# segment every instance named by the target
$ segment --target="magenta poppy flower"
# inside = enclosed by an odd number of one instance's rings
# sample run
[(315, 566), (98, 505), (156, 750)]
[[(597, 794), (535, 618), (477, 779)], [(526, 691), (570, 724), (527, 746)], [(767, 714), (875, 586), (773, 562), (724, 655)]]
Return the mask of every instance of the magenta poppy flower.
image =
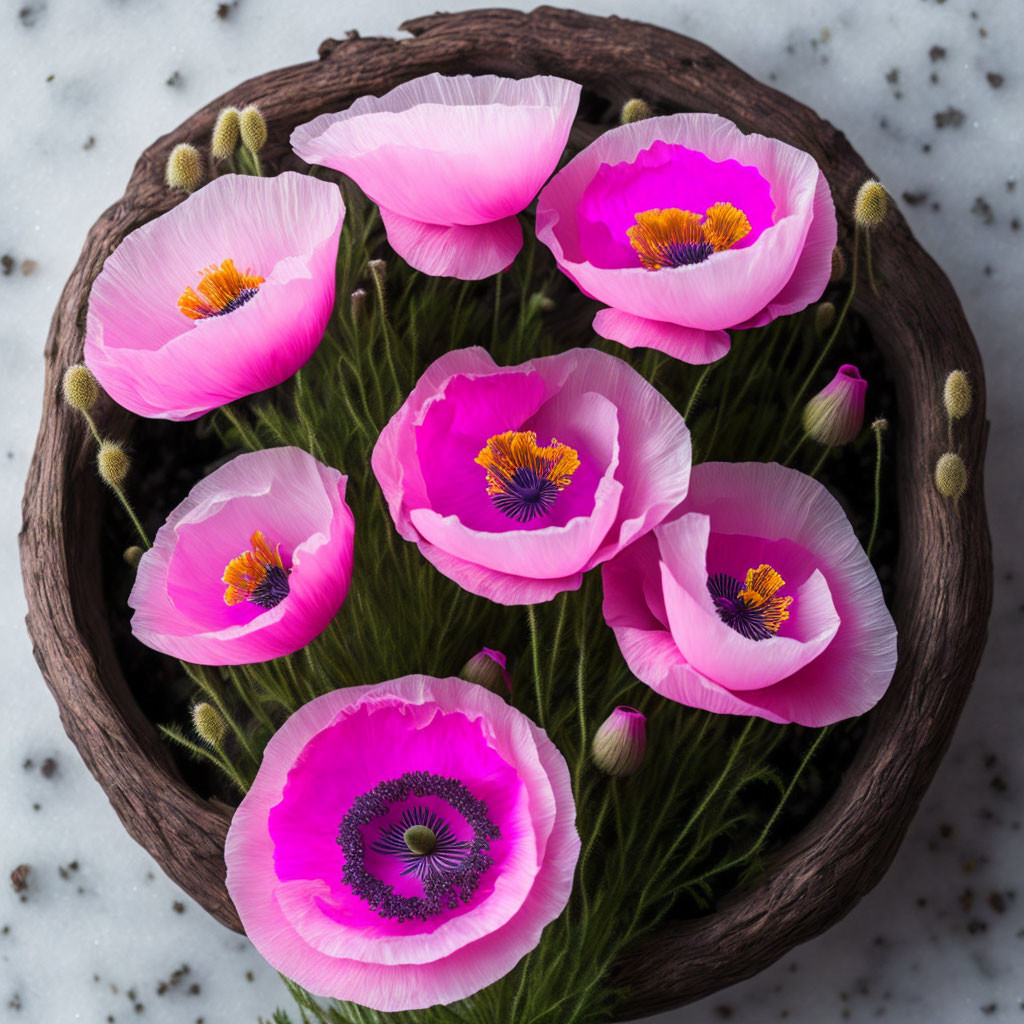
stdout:
[(590, 296), (607, 305), (593, 320), (596, 333), (630, 347), (648, 346), (695, 365), (715, 361), (730, 349), (727, 328), (747, 329), (797, 311), (819, 298), (829, 279), (837, 232), (835, 212), (827, 181), (811, 155), (759, 134), (744, 135), (734, 124), (714, 114), (680, 114), (635, 122), (606, 132), (559, 171), (539, 195), (536, 235), (551, 249), (561, 270)]
[(284, 447), (239, 455), (199, 482), (158, 531), (152, 548), (143, 554), (128, 602), (134, 613), (131, 624), (134, 635), (147, 646), (195, 664), (226, 665), (260, 662), (288, 654), (305, 646), (325, 629), (346, 597), (352, 571), (354, 519), (345, 499), (346, 477), (298, 448)]
[(839, 504), (819, 482), (795, 470), (768, 463), (704, 463), (693, 468), (689, 496), (676, 514), (604, 567), (604, 614), (630, 667), (638, 678), (669, 699), (713, 712), (761, 717), (772, 721), (821, 726), (866, 712), (882, 697), (892, 677), (897, 658), (897, 632), (874, 571)]
[(84, 349), (85, 362), (108, 393), (122, 406), (145, 417), (188, 421), (236, 399), (279, 384), (298, 370), (317, 348), (333, 306), (338, 242), (346, 209), (335, 185), (289, 171), (276, 177), (222, 175), (186, 198), (182, 203), (128, 235), (106, 261), (90, 292)]
[(332, 168), (350, 176), (379, 207), (391, 247), (411, 266), (430, 275), (477, 280), (507, 269), (522, 246), (522, 231), (516, 215), (528, 205), (554, 169), (564, 149), (579, 100), (580, 85), (561, 78), (540, 75), (518, 81), (493, 75), (448, 77), (434, 73), (400, 85), (382, 97), (361, 97), (345, 111), (325, 114), (295, 129), (291, 138), (293, 149), (303, 160)]
[(464, 998), (503, 976), (538, 942), (543, 927), (559, 915), (568, 901), (579, 848), (571, 783), (565, 760), (543, 730), (486, 688), (460, 680), (414, 675), (387, 682), (334, 691), (303, 706), (272, 737), (253, 785), (235, 813), (226, 842), (227, 886), (250, 940), (274, 968), (315, 994), (359, 1003), (381, 1011), (419, 1009)]
[(428, 368), (402, 407), (382, 431), (371, 462), (401, 537), (417, 543), (426, 558), (464, 589), (503, 604), (537, 603), (580, 585), (583, 573), (609, 558), (661, 521), (686, 495), (691, 455), (689, 432), (677, 410), (624, 361), (594, 349), (578, 349), (509, 367), (498, 367), (487, 352), (477, 347), (447, 353)]

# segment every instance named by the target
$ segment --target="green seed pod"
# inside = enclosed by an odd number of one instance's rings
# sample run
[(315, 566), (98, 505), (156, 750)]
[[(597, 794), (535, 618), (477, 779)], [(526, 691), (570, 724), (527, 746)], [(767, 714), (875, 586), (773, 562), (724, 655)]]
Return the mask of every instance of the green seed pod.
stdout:
[(211, 156), (216, 160), (228, 159), (233, 156), (239, 140), (240, 132), (240, 115), (238, 109), (234, 107), (226, 107), (220, 111), (211, 138), (210, 148)]
[(121, 486), (131, 467), (130, 459), (123, 447), (115, 441), (102, 441), (97, 456), (97, 464), (99, 473), (103, 480), (115, 489)]
[(187, 143), (181, 143), (174, 147), (168, 159), (165, 170), (165, 177), (166, 183), (169, 187), (182, 190), (188, 193), (194, 192), (202, 185), (204, 178), (202, 159), (198, 150), (193, 146)]
[(946, 377), (943, 396), (946, 412), (950, 419), (955, 420), (966, 416), (972, 407), (973, 393), (966, 373), (961, 370), (954, 370)]
[(227, 726), (222, 716), (213, 705), (205, 702), (199, 702), (192, 707), (192, 717), (194, 730), (199, 737), (211, 746), (218, 748), (222, 745), (227, 733)]
[(62, 383), (63, 396), (66, 403), (77, 410), (84, 413), (89, 412), (98, 400), (100, 391), (98, 383), (91, 371), (83, 364), (77, 364), (68, 368), (65, 372)]
[(650, 106), (642, 99), (638, 98), (634, 98), (627, 101), (622, 107), (620, 113), (620, 124), (624, 125), (633, 123), (648, 119), (653, 116), (653, 112)]
[(863, 183), (859, 189), (855, 200), (853, 213), (855, 220), (860, 227), (867, 229), (873, 228), (882, 223), (887, 213), (888, 197), (884, 187), (876, 180), (872, 179)]
[(253, 154), (258, 154), (266, 143), (268, 136), (267, 126), (264, 117), (256, 106), (250, 105), (241, 111), (239, 115), (239, 132), (242, 144)]

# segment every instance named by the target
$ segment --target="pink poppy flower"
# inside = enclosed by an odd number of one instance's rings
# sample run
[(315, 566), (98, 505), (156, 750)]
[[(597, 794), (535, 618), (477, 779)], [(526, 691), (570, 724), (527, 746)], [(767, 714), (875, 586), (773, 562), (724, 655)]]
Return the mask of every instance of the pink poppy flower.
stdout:
[(129, 234), (106, 261), (90, 292), (84, 350), (85, 362), (108, 393), (123, 407), (148, 418), (190, 420), (236, 399), (279, 384), (300, 368), (317, 348), (333, 306), (338, 242), (345, 211), (340, 192), (334, 185), (289, 171), (276, 177), (225, 175), (215, 179), (166, 213)]
[(835, 212), (827, 181), (811, 155), (759, 134), (745, 135), (729, 121), (714, 114), (679, 114), (648, 119), (609, 130), (569, 162), (540, 193), (537, 214), (537, 237), (551, 249), (561, 270), (590, 296), (607, 305), (593, 320), (596, 333), (627, 346), (655, 348), (691, 364), (709, 363), (725, 355), (731, 343), (726, 328), (747, 329), (797, 311), (819, 298), (828, 282), (837, 231)]
[(897, 659), (897, 633), (874, 571), (839, 504), (819, 482), (795, 470), (768, 463), (704, 463), (693, 468), (689, 498), (671, 518), (603, 568), (604, 614), (632, 671), (647, 685), (671, 700), (717, 713), (758, 716), (773, 721), (820, 726), (867, 712), (887, 690)]
[(539, 940), (542, 928), (561, 913), (569, 898), (579, 847), (570, 776), (564, 759), (544, 731), (488, 689), (462, 680), (413, 675), (388, 682), (333, 691), (301, 707), (271, 739), (252, 787), (236, 811), (226, 840), (227, 886), (250, 940), (274, 968), (315, 994), (355, 1002), (385, 1012), (451, 1003), (475, 992), (506, 974)]
[(580, 85), (549, 75), (516, 80), (490, 75), (448, 77), (434, 73), (400, 85), (382, 97), (361, 97), (345, 111), (325, 114), (295, 129), (290, 140), (294, 150), (303, 160), (332, 168), (350, 176), (379, 207), (390, 245), (411, 266), (430, 275), (475, 280), (495, 274), (511, 265), (522, 244), (522, 231), (516, 215), (528, 205), (554, 169), (564, 149), (579, 100)]
[(677, 410), (624, 361), (594, 349), (578, 349), (509, 367), (498, 367), (487, 352), (477, 347), (447, 353), (428, 368), (402, 407), (382, 431), (371, 461), (400, 536), (417, 544), (426, 558), (464, 589), (503, 604), (537, 603), (580, 586), (582, 575), (658, 524), (686, 495), (691, 455), (689, 432)]
[(227, 665), (260, 662), (288, 654), (305, 646), (325, 629), (346, 597), (352, 571), (354, 519), (345, 499), (346, 477), (298, 448), (284, 447), (239, 455), (199, 482), (158, 531), (152, 548), (143, 554), (128, 603), (134, 610), (131, 626), (135, 637), (151, 648), (196, 664)]

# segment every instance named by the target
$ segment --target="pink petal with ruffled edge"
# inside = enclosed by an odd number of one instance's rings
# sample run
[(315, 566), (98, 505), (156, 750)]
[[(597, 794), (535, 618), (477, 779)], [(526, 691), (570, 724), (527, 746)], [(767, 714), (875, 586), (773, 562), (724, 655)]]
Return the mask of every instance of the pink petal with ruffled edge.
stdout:
[[(240, 397), (277, 385), (303, 366), (317, 346), (333, 306), (337, 247), (345, 212), (340, 193), (334, 185), (289, 171), (271, 179), (227, 174), (215, 179), (168, 212), (131, 233), (107, 260), (90, 293), (84, 359), (107, 392), (126, 409), (151, 418), (190, 420)], [(229, 314), (193, 321), (181, 314), (176, 303), (186, 288), (196, 285), (204, 268), (231, 258), (240, 271), (248, 270), (265, 278), (254, 297)]]
[(480, 280), (507, 269), (513, 262), (522, 245), (522, 230), (518, 218), (513, 216), (482, 225), (436, 225), (407, 218), (381, 207), (380, 211), (390, 245), (411, 267), (429, 275), (451, 277), (463, 280)]
[[(373, 687), (357, 687), (333, 692), (304, 706), (285, 723), (268, 745), (258, 777), (235, 814), (225, 845), (228, 889), (252, 941), (273, 966), (315, 994), (349, 1000), (386, 1012), (452, 1002), (469, 995), (506, 974), (538, 942), (542, 928), (562, 911), (568, 899), (580, 843), (575, 829), (571, 782), (565, 761), (543, 731), (492, 693), (460, 680), (411, 676)], [(292, 926), (273, 893), (282, 891), (275, 868), (275, 844), (267, 825), (272, 812), (282, 799), (292, 766), (299, 762), (310, 740), (360, 705), (397, 700), (414, 705), (436, 704), (441, 713), (453, 713), (486, 722), (496, 753), (515, 768), (531, 795), (529, 805), (537, 837), (536, 871), (516, 913), (503, 925), (431, 962), (389, 962), (328, 956), (306, 943)], [(406, 945), (417, 960), (429, 954), (434, 941), (429, 933)], [(473, 917), (471, 909), (459, 919)], [(401, 947), (389, 946), (392, 955)]]
[[(804, 474), (770, 463), (707, 463), (693, 468), (690, 494), (679, 513), (698, 512), (710, 518), (711, 544), (718, 536), (726, 549), (732, 536), (752, 552), (751, 538), (760, 536), (767, 547), (783, 542), (809, 553), (826, 584), (841, 625), (822, 653), (784, 679), (760, 689), (735, 692), (697, 671), (686, 659), (670, 628), (661, 585), (659, 538), (655, 535), (646, 537), (604, 567), (605, 615), (633, 672), (659, 692), (682, 703), (720, 713), (753, 714), (774, 721), (819, 726), (864, 713), (883, 696), (896, 666), (897, 632), (883, 599), (879, 582), (841, 507), (823, 486)], [(819, 603), (814, 614), (824, 623), (828, 608)]]
[[(508, 368), (498, 368), (482, 349), (469, 349), (446, 354), (428, 369), (406, 402), (381, 433), (371, 462), (400, 535), (417, 543), (426, 558), (465, 589), (503, 604), (538, 603), (580, 585), (582, 575), (657, 524), (685, 496), (690, 462), (690, 434), (676, 410), (638, 374), (620, 360), (596, 350), (579, 349)], [(488, 381), (513, 377), (508, 394), (523, 402), (523, 422), (501, 422), (500, 429), (534, 429), (570, 443), (573, 416), (607, 418), (606, 433), (612, 431), (611, 409), (618, 427), (617, 465), (604, 458), (605, 470), (587, 521), (572, 520), (562, 526), (519, 529), (512, 520), (487, 536), (466, 526), (452, 507), (438, 509), (422, 459), (441, 455), (417, 452), (415, 431), (447, 401), (446, 390), (453, 379), (480, 380), (479, 413), (468, 396), (454, 405), (449, 417), (462, 416), (460, 423), (430, 436), (452, 435), (452, 443), (472, 432), (471, 416), (480, 416), (479, 447), (496, 431), (493, 408), (508, 408), (509, 399), (486, 398)], [(483, 479), (473, 480), (472, 445), (464, 456), (466, 485), (474, 495), (483, 494)], [(451, 478), (458, 470), (446, 468), (440, 476)]]
[[(745, 135), (730, 122), (712, 114), (679, 114), (626, 125), (607, 132), (560, 170), (542, 191), (538, 201), (537, 235), (552, 251), (560, 267), (584, 292), (618, 310), (641, 318), (709, 331), (733, 327), (771, 308), (772, 301), (792, 312), (819, 297), (828, 277), (830, 260), (825, 251), (829, 237), (834, 240), (835, 216), (817, 165), (808, 154), (761, 135)], [(712, 162), (733, 160), (758, 170), (770, 184), (776, 219), (751, 245), (720, 252), (703, 263), (651, 272), (641, 266), (609, 269), (593, 265), (582, 248), (576, 216), (583, 193), (603, 165), (629, 163), (661, 141), (676, 144), (706, 155)], [(820, 216), (824, 222), (812, 233), (812, 223)], [(658, 333), (648, 332), (649, 341), (658, 342)]]
[[(152, 548), (143, 555), (128, 602), (133, 609), (132, 632), (146, 646), (197, 664), (220, 665), (255, 663), (288, 654), (306, 645), (324, 630), (345, 599), (352, 571), (354, 519), (344, 499), (347, 478), (298, 448), (280, 448), (239, 455), (199, 482), (158, 531)], [(288, 595), (273, 608), (264, 611), (248, 602), (230, 607), (224, 602), (223, 574), (229, 560), (247, 550), (252, 532), (258, 529), (282, 549), (291, 564)]]
[(593, 330), (600, 336), (617, 342), (629, 348), (646, 347), (656, 349), (682, 361), (694, 365), (702, 365), (716, 361), (728, 353), (731, 343), (730, 337), (726, 331), (707, 331), (634, 315), (621, 310), (608, 308), (599, 311), (593, 319)]

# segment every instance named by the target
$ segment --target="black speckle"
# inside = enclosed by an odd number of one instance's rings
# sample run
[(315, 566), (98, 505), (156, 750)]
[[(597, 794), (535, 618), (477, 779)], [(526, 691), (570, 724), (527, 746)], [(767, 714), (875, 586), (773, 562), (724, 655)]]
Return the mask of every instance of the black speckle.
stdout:
[(0, 271), (5, 276), (10, 276), (13, 272), (17, 264), (15, 259), (9, 254), (3, 254), (0, 258)]
[(1006, 899), (1001, 892), (993, 891), (988, 894), (988, 902), (994, 912), (1001, 914), (1005, 912), (1007, 904)]
[(929, 74), (929, 79), (932, 84), (937, 84), (939, 81), (939, 76), (935, 71)]
[(20, 995), (18, 993), (14, 993), (8, 1003), (8, 1009), (16, 1012), (22, 1010), (22, 1003)]
[(166, 85), (173, 88), (179, 87), (183, 84), (184, 80), (179, 70), (174, 70), (166, 80)]
[(36, 3), (34, 4), (28, 4), (20, 8), (18, 15), (19, 20), (24, 27), (30, 28), (36, 25), (40, 17), (46, 9), (46, 3)]
[(986, 75), (986, 79), (992, 88), (997, 89), (1003, 85), (1005, 80), (1002, 74), (994, 72), (988, 72)]
[(55, 79), (55, 74), (52, 73), (47, 75), (45, 81), (48, 83), (53, 82)]
[(931, 152), (931, 144), (926, 143), (922, 145), (922, 152), (927, 153)]
[(967, 930), (970, 935), (982, 934), (988, 930), (988, 925), (983, 921), (976, 919), (969, 921), (967, 926)]
[(982, 1013), (986, 1015), (992, 1015), (996, 1012), (998, 1008), (998, 1004), (993, 1002), (980, 1007)]
[[(984, 224), (989, 225), (995, 223), (995, 215), (991, 206), (984, 197), (977, 196), (971, 208), (971, 213), (980, 218)], [(993, 788), (998, 788), (993, 778)], [(991, 764), (986, 763), (986, 767), (991, 767)], [(1005, 790), (1005, 781), (1002, 788)]]
[(732, 1019), (734, 1015), (733, 1008), (727, 1004), (721, 1004), (715, 1008), (715, 1015), (720, 1019), (725, 1020)]
[(933, 45), (929, 51), (929, 56), (932, 62), (936, 62), (945, 59), (947, 52), (944, 47), (937, 45)]
[(1019, 218), (1015, 217), (1011, 219), (1010, 224), (1011, 229), (1015, 231), (1019, 231), (1021, 226), (1021, 222)]
[(920, 205), (926, 201), (928, 197), (928, 191), (913, 192), (905, 191), (902, 194), (902, 198), (909, 206), (916, 206)]
[(96, 140), (94, 135), (89, 135), (83, 144), (82, 147), (83, 150), (91, 150), (96, 145)]
[(950, 105), (945, 111), (937, 112), (934, 115), (934, 121), (936, 129), (943, 129), (947, 127), (959, 128), (964, 122), (966, 117), (963, 111)]
[(889, 83), (894, 85), (898, 83), (900, 73), (898, 67), (894, 67), (888, 71), (885, 76), (885, 80)]
[(236, 10), (240, 0), (230, 0), (230, 2), (225, 2), (219, 3), (216, 9), (216, 17), (221, 20), (228, 20)]
[[(990, 785), (993, 790), (1000, 793), (1005, 793), (1008, 789), (1008, 785), (1005, 779), (999, 775), (994, 775), (990, 781)], [(985, 223), (990, 223), (992, 222), (986, 219)]]
[(175, 913), (179, 914), (183, 914), (186, 908), (183, 902), (179, 901), (174, 901), (172, 904), (172, 909)]
[(1016, 188), (1017, 182), (1015, 178), (1011, 178), (1006, 181), (1005, 186), (1007, 192), (1013, 192)]
[(44, 778), (49, 779), (53, 778), (57, 771), (58, 766), (56, 761), (52, 756), (45, 759), (40, 767), (40, 771)]

